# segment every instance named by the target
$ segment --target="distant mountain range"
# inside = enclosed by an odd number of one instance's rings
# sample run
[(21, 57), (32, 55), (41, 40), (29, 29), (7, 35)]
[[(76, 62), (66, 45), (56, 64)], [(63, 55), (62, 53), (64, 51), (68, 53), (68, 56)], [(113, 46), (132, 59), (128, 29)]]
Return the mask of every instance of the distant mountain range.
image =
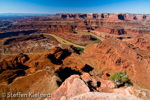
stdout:
[(55, 15), (53, 14), (44, 14), (32, 13), (0, 13), (0, 17), (3, 17), (8, 16), (6, 17), (11, 16), (29, 16), (42, 15)]
[(43, 14), (29, 13), (0, 13), (0, 20), (15, 19), (13, 18), (17, 19), (16, 18), (31, 17), (36, 16), (51, 15), (55, 15), (53, 14)]

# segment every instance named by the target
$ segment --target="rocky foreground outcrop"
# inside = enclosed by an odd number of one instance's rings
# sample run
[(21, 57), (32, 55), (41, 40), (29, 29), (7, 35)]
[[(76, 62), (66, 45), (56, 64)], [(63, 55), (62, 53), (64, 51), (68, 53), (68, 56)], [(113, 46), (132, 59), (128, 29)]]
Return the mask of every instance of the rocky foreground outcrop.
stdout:
[[(66, 99), (67, 100), (143, 100), (138, 98), (137, 98), (133, 96), (125, 96), (120, 94), (110, 93), (105, 93), (91, 92), (87, 92), (89, 93), (82, 94), (74, 97), (70, 99)], [(65, 99), (61, 99), (64, 100), (65, 100)]]
[[(95, 91), (96, 92), (91, 92), (91, 87), (87, 84), (87, 80), (91, 77), (86, 77), (90, 74), (86, 74), (86, 73), (81, 76), (83, 77), (81, 77), (78, 75), (73, 75), (66, 79), (62, 84), (56, 91), (52, 93), (50, 97), (49, 97), (44, 100), (144, 100), (142, 99), (148, 100), (149, 98), (150, 91), (149, 90), (139, 89), (132, 87), (117, 89), (112, 88), (113, 91), (109, 91), (109, 94), (107, 91), (107, 93)], [(91, 82), (94, 82), (94, 79), (91, 79)], [(103, 88), (103, 86), (98, 87), (101, 88)], [(108, 85), (107, 83), (106, 85)]]

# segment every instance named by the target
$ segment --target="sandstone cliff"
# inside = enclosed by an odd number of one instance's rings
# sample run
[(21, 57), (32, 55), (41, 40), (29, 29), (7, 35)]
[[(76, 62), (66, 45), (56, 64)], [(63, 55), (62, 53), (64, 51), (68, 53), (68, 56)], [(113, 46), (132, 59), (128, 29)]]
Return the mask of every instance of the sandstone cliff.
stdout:
[(60, 14), (60, 17), (58, 18), (87, 18), (92, 19), (90, 18), (104, 19), (119, 20), (149, 20), (150, 16), (150, 15), (135, 14), (123, 14), (119, 13), (113, 14), (109, 13), (111, 14), (107, 13), (89, 13), (85, 14), (87, 13), (83, 14), (85, 13), (82, 13), (78, 14)]

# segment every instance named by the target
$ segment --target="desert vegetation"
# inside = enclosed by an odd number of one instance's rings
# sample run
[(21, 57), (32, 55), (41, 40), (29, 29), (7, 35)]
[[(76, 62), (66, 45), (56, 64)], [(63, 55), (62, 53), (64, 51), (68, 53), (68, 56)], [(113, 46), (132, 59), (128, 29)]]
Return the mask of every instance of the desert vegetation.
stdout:
[(132, 86), (132, 84), (129, 79), (129, 75), (125, 73), (127, 72), (124, 71), (118, 71), (120, 72), (116, 72), (111, 75), (110, 78), (111, 81), (114, 82), (116, 88), (117, 87), (124, 86), (124, 85), (128, 86)]
[(79, 49), (79, 53), (82, 54), (84, 50), (84, 48), (77, 47), (76, 47), (78, 51)]

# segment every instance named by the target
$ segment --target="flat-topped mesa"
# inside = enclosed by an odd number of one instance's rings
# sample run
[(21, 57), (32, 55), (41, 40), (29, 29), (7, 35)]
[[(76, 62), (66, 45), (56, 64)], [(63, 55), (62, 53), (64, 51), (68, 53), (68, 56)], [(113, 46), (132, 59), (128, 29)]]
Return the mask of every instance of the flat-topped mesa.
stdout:
[(137, 14), (125, 14), (126, 19), (129, 20), (150, 20), (150, 15)]
[[(108, 14), (97, 14), (91, 13), (83, 14), (85, 13), (81, 14), (82, 13), (78, 14), (60, 14), (60, 17), (58, 18), (91, 18), (89, 19), (94, 18), (99, 18), (97, 19), (106, 18), (110, 18), (108, 17), (112, 18), (117, 18), (117, 15), (113, 14), (112, 15)], [(110, 16), (109, 17), (109, 15), (110, 15)], [(114, 16), (115, 16), (116, 17), (114, 17)]]
[(92, 39), (91, 35), (74, 35), (72, 34), (69, 36), (73, 38), (71, 39), (75, 39), (77, 42), (77, 40), (84, 41), (84, 42), (87, 41), (92, 41)]
[(94, 26), (96, 27), (93, 26), (89, 27), (83, 26), (78, 26), (77, 25), (76, 30), (80, 30), (85, 31), (83, 30), (88, 30), (92, 31), (93, 30), (100, 32), (106, 32), (106, 33), (118, 35), (127, 34), (127, 33), (123, 28), (111, 27), (100, 27)]
[(128, 14), (118, 13), (114, 14), (104, 13), (78, 13), (80, 14), (77, 13), (75, 14), (60, 14), (60, 17), (58, 18), (87, 18), (94, 19), (92, 18), (101, 19), (109, 19), (113, 20), (111, 19), (116, 20), (150, 20), (150, 15), (145, 15), (147, 14), (143, 15), (145, 14)]
[(97, 31), (106, 32), (106, 33), (118, 35), (127, 34), (127, 33), (124, 29), (120, 28), (110, 27), (99, 27), (95, 29)]
[(40, 40), (45, 38), (42, 34), (38, 33), (33, 33), (29, 35), (24, 35), (16, 36), (6, 39), (3, 43), (3, 45), (9, 45), (15, 43), (17, 43), (29, 40), (35, 40), (33, 41), (37, 40), (35, 41)]

